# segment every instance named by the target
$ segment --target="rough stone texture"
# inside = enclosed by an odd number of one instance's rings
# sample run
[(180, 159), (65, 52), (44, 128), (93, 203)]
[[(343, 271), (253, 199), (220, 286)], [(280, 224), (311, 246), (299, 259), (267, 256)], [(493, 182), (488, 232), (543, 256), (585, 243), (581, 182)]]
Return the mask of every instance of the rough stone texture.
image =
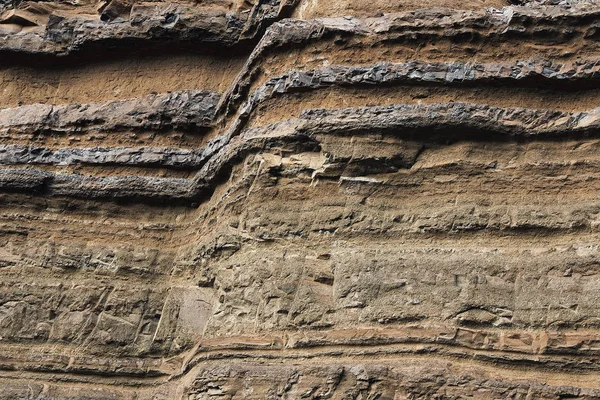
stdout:
[(303, 0), (135, 2), (82, 0), (77, 2), (0, 2), (0, 296), (0, 399), (527, 399), (600, 399), (600, 5), (595, 1), (415, 0)]

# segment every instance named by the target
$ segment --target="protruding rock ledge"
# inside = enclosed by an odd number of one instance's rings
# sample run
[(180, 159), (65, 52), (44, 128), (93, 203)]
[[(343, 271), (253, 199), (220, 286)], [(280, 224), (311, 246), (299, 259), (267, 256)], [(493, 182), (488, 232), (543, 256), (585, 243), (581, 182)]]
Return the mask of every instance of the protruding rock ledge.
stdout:
[(191, 49), (202, 52), (213, 51), (218, 47), (233, 47), (247, 42), (252, 46), (269, 24), (288, 15), (296, 0), (276, 0), (267, 2), (259, 2), (251, 9), (237, 12), (215, 11), (173, 3), (160, 3), (156, 5), (134, 5), (131, 9), (128, 19), (120, 18), (104, 21), (99, 18), (62, 16), (55, 14), (49, 15), (47, 24), (19, 32), (18, 26), (0, 25), (0, 52), (5, 58), (9, 55), (67, 55), (89, 50), (88, 57), (96, 57), (102, 53), (119, 51), (137, 51), (141, 48), (168, 50), (169, 46)]
[(53, 150), (41, 147), (31, 146), (10, 145), (4, 146), (0, 145), (0, 164), (8, 165), (31, 164), (69, 165), (77, 164), (90, 165), (110, 165), (152, 167), (160, 167), (190, 169), (200, 167), (206, 159), (202, 150), (185, 150), (177, 148), (135, 148), (127, 147), (105, 148), (76, 148), (72, 149), (64, 148)]
[(180, 129), (184, 130), (197, 129), (201, 130), (210, 127), (214, 117), (215, 107), (220, 97), (219, 93), (199, 90), (193, 90), (163, 94), (151, 95), (141, 98), (88, 104), (52, 105), (36, 104), (16, 108), (0, 109), (0, 132), (39, 133), (47, 132), (67, 134), (80, 134), (84, 132), (97, 131), (142, 130)]
[(190, 180), (171, 178), (154, 178), (134, 176), (118, 177), (93, 177), (74, 174), (57, 174), (28, 169), (0, 169), (0, 190), (11, 192), (21, 192), (54, 196), (69, 197), (89, 199), (104, 199), (140, 201), (149, 202), (167, 200), (184, 200), (188, 203), (196, 201), (200, 194), (198, 185), (193, 184)]
[[(475, 131), (484, 134), (479, 137), (485, 140), (486, 135), (491, 139), (497, 140), (502, 139), (509, 140), (513, 137), (560, 140), (575, 135), (590, 133), (600, 125), (600, 109), (571, 113), (548, 110), (533, 110), (521, 108), (501, 108), (484, 105), (457, 102), (426, 105), (400, 105), (352, 109), (328, 110), (305, 110), (299, 118), (304, 122), (298, 127), (298, 132), (326, 132), (330, 134), (348, 134), (357, 132), (391, 130), (410, 132), (414, 129), (429, 128), (433, 130), (443, 131), (449, 128), (461, 127), (468, 130), (462, 134)], [(470, 139), (468, 134), (464, 139)]]

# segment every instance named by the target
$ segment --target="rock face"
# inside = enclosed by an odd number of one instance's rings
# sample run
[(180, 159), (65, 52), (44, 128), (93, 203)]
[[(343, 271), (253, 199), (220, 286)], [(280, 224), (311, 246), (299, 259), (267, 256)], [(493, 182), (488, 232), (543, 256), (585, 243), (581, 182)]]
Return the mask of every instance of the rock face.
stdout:
[(391, 399), (600, 399), (600, 5), (594, 1), (422, 0), (299, 0), (139, 2), (82, 0), (70, 2), (0, 1), (0, 328), (0, 399)]

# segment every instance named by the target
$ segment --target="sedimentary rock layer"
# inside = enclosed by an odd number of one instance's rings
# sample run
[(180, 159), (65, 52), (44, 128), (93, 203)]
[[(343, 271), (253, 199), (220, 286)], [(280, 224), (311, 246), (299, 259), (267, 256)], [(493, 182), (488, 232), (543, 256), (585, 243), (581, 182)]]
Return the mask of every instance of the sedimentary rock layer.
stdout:
[[(600, 398), (600, 312), (599, 263), (600, 116), (598, 32), (600, 8), (595, 2), (499, 1), (366, 3), (335, 1), (328, 7), (319, 1), (132, 3), (115, 0), (98, 4), (24, 3), (9, 6), (0, 20), (0, 127), (0, 399), (201, 399)], [(35, 76), (31, 89), (20, 83)]]

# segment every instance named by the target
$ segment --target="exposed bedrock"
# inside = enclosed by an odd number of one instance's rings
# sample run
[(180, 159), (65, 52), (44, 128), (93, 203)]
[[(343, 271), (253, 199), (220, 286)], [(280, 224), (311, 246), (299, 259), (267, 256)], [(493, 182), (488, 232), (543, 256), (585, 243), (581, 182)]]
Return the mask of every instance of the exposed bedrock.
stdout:
[(83, 1), (75, 3), (31, 1), (5, 4), (0, 24), (0, 399), (537, 399), (600, 399), (600, 201), (600, 54), (598, 50), (600, 8), (595, 1), (420, 1), (383, 2), (302, 0), (163, 2)]

